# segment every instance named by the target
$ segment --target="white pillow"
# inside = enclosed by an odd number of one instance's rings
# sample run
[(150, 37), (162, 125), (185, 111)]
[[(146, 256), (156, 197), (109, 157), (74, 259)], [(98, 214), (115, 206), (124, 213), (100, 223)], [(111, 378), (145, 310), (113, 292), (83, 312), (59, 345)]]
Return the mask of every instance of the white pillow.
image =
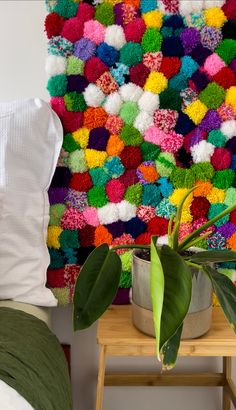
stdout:
[(10, 299), (21, 302), (44, 306), (57, 306), (57, 301), (50, 290), (45, 287), (46, 279), (46, 272), (49, 262), (49, 256), (46, 244), (47, 229), (49, 218), (49, 204), (47, 192), (56, 166), (63, 139), (63, 130), (59, 119), (47, 103), (39, 99), (32, 99), (28, 100), (0, 103), (0, 300)]

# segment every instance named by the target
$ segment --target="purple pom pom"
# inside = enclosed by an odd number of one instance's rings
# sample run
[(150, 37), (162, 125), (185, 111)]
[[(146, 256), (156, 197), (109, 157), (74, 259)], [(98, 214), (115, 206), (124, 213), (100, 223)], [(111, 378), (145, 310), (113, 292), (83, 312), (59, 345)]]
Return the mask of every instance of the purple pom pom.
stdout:
[(221, 123), (221, 119), (217, 111), (213, 110), (209, 110), (206, 114), (201, 123), (199, 127), (202, 130), (208, 132), (213, 131), (211, 130), (216, 129), (220, 128)]
[(79, 75), (69, 75), (68, 77), (67, 75), (68, 82), (67, 91), (70, 92), (77, 91), (78, 93), (82, 93), (88, 85), (89, 84), (87, 79), (83, 76)]
[(200, 42), (200, 34), (198, 30), (194, 28), (190, 27), (191, 28), (187, 28), (181, 33), (180, 37), (182, 41), (183, 46), (186, 54), (190, 53)]
[(100, 127), (96, 128), (95, 128), (90, 131), (89, 139), (88, 148), (93, 149), (100, 151), (105, 151), (106, 149), (107, 143), (110, 135), (106, 128)]

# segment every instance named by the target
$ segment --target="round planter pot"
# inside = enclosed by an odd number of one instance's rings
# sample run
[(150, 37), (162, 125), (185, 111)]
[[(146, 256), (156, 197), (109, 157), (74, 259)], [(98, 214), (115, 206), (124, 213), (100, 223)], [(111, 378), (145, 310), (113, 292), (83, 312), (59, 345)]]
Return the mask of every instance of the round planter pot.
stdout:
[[(188, 313), (184, 321), (182, 336), (181, 339), (187, 339), (196, 338), (206, 333), (211, 328), (212, 314), (212, 286), (210, 281), (207, 276), (197, 269), (192, 269), (192, 297)], [(132, 316), (133, 324), (141, 331), (151, 336), (155, 336), (153, 320), (152, 304), (150, 290), (150, 262), (139, 257), (140, 251), (136, 250), (133, 254), (132, 281)]]

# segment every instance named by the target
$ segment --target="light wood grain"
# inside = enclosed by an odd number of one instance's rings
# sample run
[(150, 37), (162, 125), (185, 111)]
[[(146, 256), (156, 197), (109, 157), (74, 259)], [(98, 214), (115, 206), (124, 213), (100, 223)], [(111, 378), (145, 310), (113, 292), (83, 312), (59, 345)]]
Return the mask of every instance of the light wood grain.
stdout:
[(96, 406), (96, 410), (102, 410), (103, 396), (104, 379), (105, 375), (105, 366), (106, 352), (106, 348), (103, 346), (100, 347), (99, 360), (99, 367), (97, 385), (97, 391)]
[[(126, 305), (124, 306), (112, 306), (102, 317), (99, 321), (98, 326), (97, 338), (99, 345), (107, 345), (107, 355), (116, 356), (155, 356), (155, 339), (144, 334), (137, 330), (133, 325), (131, 319), (131, 307)], [(236, 356), (236, 338), (234, 332), (227, 322), (221, 308), (213, 308), (213, 322), (210, 331), (202, 337), (195, 339), (181, 341), (179, 353), (180, 356)]]

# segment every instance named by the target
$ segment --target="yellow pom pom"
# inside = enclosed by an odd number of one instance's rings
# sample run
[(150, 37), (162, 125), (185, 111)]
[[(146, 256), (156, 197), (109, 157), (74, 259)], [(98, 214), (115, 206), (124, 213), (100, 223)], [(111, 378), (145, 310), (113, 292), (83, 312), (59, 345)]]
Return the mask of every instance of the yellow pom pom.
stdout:
[(89, 168), (102, 167), (107, 157), (107, 153), (103, 151), (99, 151), (92, 149), (89, 149), (85, 150), (85, 157)]
[(226, 93), (226, 97), (225, 101), (227, 105), (231, 105), (234, 111), (236, 112), (236, 86), (233, 86), (229, 88)]
[(167, 78), (160, 72), (156, 72), (154, 71), (150, 73), (146, 81), (144, 88), (146, 91), (150, 91), (154, 93), (158, 94), (165, 90), (167, 88), (168, 82)]
[(148, 29), (149, 28), (156, 28), (160, 29), (162, 26), (163, 15), (160, 11), (156, 10), (157, 11), (152, 11), (142, 14), (142, 18), (143, 18)]
[[(175, 189), (169, 198), (170, 201), (173, 205), (178, 206), (180, 201), (182, 200), (183, 196), (187, 193), (188, 189), (186, 188), (179, 188)], [(191, 193), (188, 197), (185, 202), (185, 206), (187, 206), (191, 204), (193, 198), (193, 194)]]
[(79, 143), (81, 148), (83, 149), (87, 147), (89, 138), (89, 133), (90, 131), (86, 128), (81, 128), (76, 131), (72, 133), (74, 140), (78, 143)]
[(219, 189), (215, 187), (213, 187), (211, 191), (207, 196), (208, 201), (211, 203), (223, 203), (225, 198), (225, 191), (221, 189)]
[(192, 222), (192, 218), (193, 219), (191, 215), (190, 209), (190, 205), (185, 205), (182, 210), (181, 219), (181, 223), (183, 223)]
[(207, 108), (200, 100), (196, 100), (187, 106), (187, 107), (184, 111), (195, 124), (197, 125), (201, 122), (205, 115), (208, 109)]
[(214, 8), (210, 8), (206, 10), (205, 9), (204, 15), (205, 13), (205, 19), (206, 25), (220, 29), (224, 24), (227, 20), (227, 19), (222, 9), (216, 7)]
[(58, 226), (49, 226), (48, 228), (48, 232), (47, 243), (48, 247), (52, 248), (59, 249), (60, 247), (59, 237), (63, 230), (63, 229)]

